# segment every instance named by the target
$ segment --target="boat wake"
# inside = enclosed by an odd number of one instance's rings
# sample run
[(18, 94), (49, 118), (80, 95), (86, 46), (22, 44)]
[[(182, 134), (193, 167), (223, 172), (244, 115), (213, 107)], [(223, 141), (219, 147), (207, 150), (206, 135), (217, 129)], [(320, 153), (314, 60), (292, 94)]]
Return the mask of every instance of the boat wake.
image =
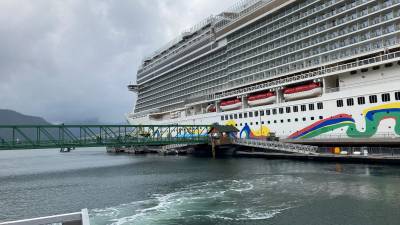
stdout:
[[(95, 209), (91, 211), (91, 218), (94, 224), (111, 224), (115, 225), (136, 224), (189, 224), (199, 222), (207, 224), (219, 221), (239, 221), (268, 220), (287, 210), (306, 204), (311, 200), (315, 194), (329, 198), (333, 198), (339, 195), (359, 195), (360, 191), (360, 187), (356, 185), (352, 188), (340, 183), (322, 182), (317, 183), (309, 182), (301, 177), (289, 175), (275, 175), (249, 180), (221, 180), (192, 184), (170, 193), (153, 195), (149, 199), (134, 202), (104, 209)], [(371, 194), (371, 190), (365, 188), (363, 196)], [(333, 185), (336, 189), (328, 188)]]

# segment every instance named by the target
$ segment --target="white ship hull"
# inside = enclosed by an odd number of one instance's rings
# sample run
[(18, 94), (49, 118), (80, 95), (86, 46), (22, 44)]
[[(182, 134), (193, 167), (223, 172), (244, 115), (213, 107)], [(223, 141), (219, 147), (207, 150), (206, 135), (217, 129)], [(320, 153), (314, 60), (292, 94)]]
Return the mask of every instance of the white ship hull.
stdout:
[[(395, 129), (400, 121), (400, 79), (397, 75), (400, 65), (388, 70), (366, 73), (359, 76), (366, 76), (370, 77), (365, 83), (358, 81), (349, 76), (348, 81), (349, 85), (333, 91), (329, 90), (324, 94), (317, 97), (294, 101), (277, 103), (278, 104), (258, 106), (226, 112), (217, 112), (198, 115), (191, 115), (169, 120), (152, 120), (147, 117), (127, 120), (132, 124), (190, 124), (194, 125), (215, 123), (233, 125), (239, 129), (238, 138), (256, 138), (268, 136), (271, 131), (281, 138), (291, 140), (314, 140), (319, 139), (329, 140), (366, 138), (370, 139), (388, 137), (399, 138), (400, 131)], [(371, 116), (375, 113), (388, 113), (383, 117)], [(376, 96), (377, 102), (369, 102), (370, 96)], [(384, 94), (389, 94), (391, 100), (381, 99)], [(343, 100), (343, 106), (338, 108), (338, 100)], [(363, 97), (365, 102), (358, 103), (359, 97)], [(309, 110), (310, 104), (314, 105), (313, 110)], [(301, 111), (302, 106), (306, 107), (306, 111)], [(286, 108), (290, 108), (290, 113), (286, 113)], [(249, 112), (253, 113), (253, 117), (249, 117)], [(298, 112), (292, 110), (297, 106)], [(383, 73), (386, 79), (380, 78)], [(347, 104), (348, 98), (353, 100)], [(322, 104), (322, 108), (318, 108), (318, 104)], [(319, 91), (311, 90), (315, 93), (320, 93)], [(281, 107), (283, 113), (279, 113)], [(276, 114), (272, 113), (276, 108)], [(247, 118), (243, 116), (246, 112)], [(254, 116), (257, 111), (258, 116)], [(242, 114), (240, 119), (238, 114)], [(264, 112), (262, 116), (260, 111)]]
[[(303, 1), (274, 0), (270, 1), (244, 1), (214, 17), (210, 17), (153, 54), (145, 58), (137, 73), (137, 85), (128, 86), (129, 90), (138, 93), (138, 100), (134, 112), (127, 116), (130, 124), (165, 124), (210, 125), (214, 123), (232, 125), (239, 129), (238, 138), (258, 138), (267, 136), (272, 132), (280, 137), (291, 141), (324, 140), (335, 144), (344, 139), (357, 140), (361, 146), (365, 141), (400, 142), (400, 62), (400, 1), (341, 1), (329, 0), (320, 2), (314, 1)], [(259, 99), (271, 95), (275, 97)]]

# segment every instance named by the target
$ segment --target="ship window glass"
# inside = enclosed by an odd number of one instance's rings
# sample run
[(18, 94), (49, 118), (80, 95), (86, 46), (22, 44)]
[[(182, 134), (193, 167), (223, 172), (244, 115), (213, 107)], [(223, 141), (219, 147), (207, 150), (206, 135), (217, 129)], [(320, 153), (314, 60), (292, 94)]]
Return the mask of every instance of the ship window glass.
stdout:
[(298, 122), (298, 118), (295, 118), (295, 122)]
[(282, 118), (281, 123), (284, 123), (284, 120)]
[(277, 123), (276, 119), (275, 121), (274, 119), (274, 123)]
[(364, 105), (365, 103), (365, 97), (359, 97), (358, 96), (357, 101), (359, 105)]
[(243, 117), (242, 113), (239, 114), (239, 119), (242, 119)]
[(303, 117), (303, 121), (306, 121), (306, 119), (307, 118)]
[(347, 106), (353, 106), (354, 104), (354, 99), (353, 98), (349, 98), (348, 100), (347, 98)]
[(254, 114), (255, 117), (258, 117), (258, 111), (255, 111)]
[(343, 100), (337, 100), (337, 107), (343, 107)]
[(271, 121), (268, 121), (268, 124), (271, 124)]
[(318, 110), (323, 109), (323, 104), (324, 103), (321, 102), (317, 103), (317, 108), (320, 109)]
[(390, 94), (389, 93), (385, 93), (381, 95), (382, 99), (382, 102), (386, 102), (390, 101)]
[(238, 115), (236, 114), (234, 114), (234, 119), (237, 119), (238, 117)]
[(283, 108), (279, 108), (279, 114), (283, 114), (284, 112)]
[(397, 101), (400, 100), (400, 92), (395, 92), (395, 98)]
[(233, 119), (233, 115), (230, 115), (230, 119), (232, 120)]
[(309, 110), (312, 111), (314, 110), (314, 104), (309, 104)]
[(241, 124), (240, 122), (240, 126), (243, 126), (242, 122)]
[(319, 119), (322, 120), (323, 118), (323, 116), (319, 116)]
[(316, 119), (313, 117), (311, 117), (312, 122), (314, 120)]
[(301, 105), (301, 111), (306, 111), (306, 105)]
[(223, 121), (224, 120), (224, 116), (221, 116), (221, 120)]
[(273, 115), (276, 115), (277, 113), (277, 109), (273, 109), (272, 112)]
[(260, 112), (260, 116), (264, 116), (264, 111), (262, 109)]
[(260, 122), (256, 122), (256, 125), (260, 124), (258, 123)]
[(291, 108), (290, 107), (286, 107), (286, 113), (290, 113), (291, 112)]
[(251, 127), (253, 124), (253, 122), (250, 122)]
[(253, 117), (253, 112), (249, 112), (249, 117)]
[(266, 115), (270, 115), (271, 114), (270, 110), (266, 110)]
[(248, 114), (246, 113), (244, 113), (244, 118), (247, 118), (248, 116)]
[(293, 112), (298, 112), (298, 106), (293, 106)]
[(262, 120), (261, 124), (265, 124), (264, 120), (263, 122)]
[(394, 65), (391, 63), (387, 63), (389, 64), (385, 64), (385, 67), (392, 67)]
[(228, 120), (228, 115), (225, 115), (225, 120)]
[(369, 96), (369, 102), (372, 103), (377, 103), (377, 96), (375, 95), (371, 95), (373, 96)]
[(287, 120), (290, 124), (291, 120), (291, 119), (287, 119)]

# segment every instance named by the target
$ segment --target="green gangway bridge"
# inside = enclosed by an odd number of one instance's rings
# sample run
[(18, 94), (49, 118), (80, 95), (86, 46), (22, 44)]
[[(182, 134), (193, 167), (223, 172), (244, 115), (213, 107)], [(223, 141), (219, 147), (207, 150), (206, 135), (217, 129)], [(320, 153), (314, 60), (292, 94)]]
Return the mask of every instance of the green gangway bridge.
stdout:
[(0, 125), (0, 150), (25, 149), (73, 148), (84, 147), (116, 147), (145, 146), (149, 145), (153, 146), (157, 146), (173, 144), (203, 144), (208, 143), (209, 139), (207, 134), (210, 127), (209, 125), (65, 125)]

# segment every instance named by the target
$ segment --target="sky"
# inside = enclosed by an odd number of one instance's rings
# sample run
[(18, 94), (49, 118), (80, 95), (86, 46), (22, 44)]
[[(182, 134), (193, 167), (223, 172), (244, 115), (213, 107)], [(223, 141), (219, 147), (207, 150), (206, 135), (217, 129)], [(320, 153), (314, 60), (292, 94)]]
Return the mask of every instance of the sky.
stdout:
[(40, 116), (53, 123), (67, 122), (87, 122), (120, 123), (125, 121), (125, 114), (132, 111), (136, 98), (135, 94), (127, 91), (126, 85), (136, 81), (136, 72), (144, 56), (156, 50), (178, 35), (182, 31), (212, 14), (215, 15), (234, 4), (236, 0), (58, 0), (0, 0), (0, 108), (13, 110), (30, 115)]

